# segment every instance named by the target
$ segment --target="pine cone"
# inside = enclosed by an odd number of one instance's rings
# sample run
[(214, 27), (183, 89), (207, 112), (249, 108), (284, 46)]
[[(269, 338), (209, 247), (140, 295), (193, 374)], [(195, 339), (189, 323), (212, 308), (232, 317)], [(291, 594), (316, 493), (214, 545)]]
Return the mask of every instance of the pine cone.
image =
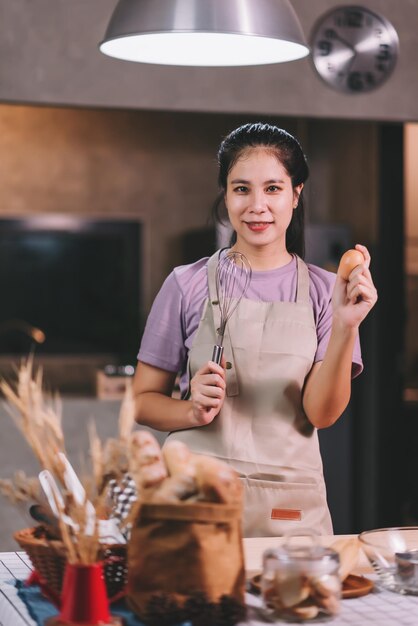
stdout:
[(144, 621), (148, 626), (170, 626), (184, 621), (185, 617), (184, 613), (177, 604), (168, 594), (162, 593), (158, 594), (154, 594), (149, 601), (145, 612)]
[(217, 626), (233, 626), (238, 623), (245, 620), (247, 612), (246, 606), (231, 596), (227, 595), (223, 595), (220, 599), (218, 606)]
[(209, 601), (209, 600), (204, 592), (197, 592), (190, 595), (190, 596), (186, 602), (184, 609), (187, 619), (191, 621), (193, 626), (217, 626), (217, 608), (215, 604)]

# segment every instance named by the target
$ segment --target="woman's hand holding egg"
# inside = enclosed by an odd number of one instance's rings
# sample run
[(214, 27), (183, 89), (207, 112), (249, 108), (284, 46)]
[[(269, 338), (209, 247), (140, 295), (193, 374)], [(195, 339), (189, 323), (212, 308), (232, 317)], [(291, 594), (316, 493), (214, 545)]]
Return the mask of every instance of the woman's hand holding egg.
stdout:
[(371, 259), (369, 252), (365, 246), (357, 244), (354, 249), (346, 252), (342, 257), (338, 268), (336, 281), (332, 298), (334, 317), (343, 323), (346, 327), (358, 327), (363, 320), (377, 301), (377, 292), (373, 282), (369, 267)]

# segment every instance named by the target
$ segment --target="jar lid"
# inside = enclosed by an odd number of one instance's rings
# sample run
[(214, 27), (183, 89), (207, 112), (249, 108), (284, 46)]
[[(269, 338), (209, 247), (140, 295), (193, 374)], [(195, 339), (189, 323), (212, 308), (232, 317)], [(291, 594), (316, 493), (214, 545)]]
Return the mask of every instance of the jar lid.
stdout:
[(263, 563), (271, 560), (275, 560), (284, 566), (289, 565), (300, 565), (310, 563), (335, 564), (339, 564), (339, 556), (337, 552), (331, 548), (319, 545), (319, 535), (311, 531), (303, 531), (303, 535), (293, 533), (287, 536), (284, 544), (277, 548), (267, 549), (263, 554)]
[(330, 548), (319, 546), (299, 545), (301, 546), (282, 546), (278, 548), (267, 549), (264, 553), (263, 558), (275, 558), (283, 562), (296, 561), (304, 561), (309, 560), (309, 561), (329, 559), (333, 560), (338, 559), (338, 553), (334, 550)]

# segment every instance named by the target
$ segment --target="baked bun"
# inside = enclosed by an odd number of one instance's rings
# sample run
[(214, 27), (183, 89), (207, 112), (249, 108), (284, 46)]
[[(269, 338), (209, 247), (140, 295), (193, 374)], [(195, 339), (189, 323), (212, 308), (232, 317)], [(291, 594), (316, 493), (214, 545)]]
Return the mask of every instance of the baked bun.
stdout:
[(168, 475), (159, 444), (153, 435), (147, 431), (137, 431), (132, 434), (131, 439), (130, 472), (140, 490), (156, 486), (164, 480)]
[(195, 468), (192, 462), (192, 454), (187, 445), (180, 441), (176, 440), (169, 440), (164, 446), (162, 450), (163, 457), (165, 461), (170, 476), (181, 475), (195, 476)]
[(242, 485), (237, 472), (231, 467), (225, 463), (215, 458), (201, 455), (194, 455), (193, 460), (196, 471), (196, 480), (200, 496), (203, 500), (231, 504), (239, 504), (242, 500)]

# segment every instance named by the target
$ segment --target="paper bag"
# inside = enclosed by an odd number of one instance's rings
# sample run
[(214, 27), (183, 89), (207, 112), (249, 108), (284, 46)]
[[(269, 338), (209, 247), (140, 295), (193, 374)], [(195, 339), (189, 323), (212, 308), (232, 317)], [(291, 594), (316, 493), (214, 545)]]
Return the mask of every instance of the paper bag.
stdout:
[(189, 599), (197, 594), (204, 595), (213, 604), (226, 597), (237, 603), (244, 604), (245, 573), (241, 527), (242, 507), (216, 503), (192, 503), (182, 502), (177, 504), (142, 504), (133, 528), (128, 548), (128, 603), (133, 611), (141, 618), (146, 617), (148, 608), (156, 596), (166, 596), (178, 607), (183, 608)]

